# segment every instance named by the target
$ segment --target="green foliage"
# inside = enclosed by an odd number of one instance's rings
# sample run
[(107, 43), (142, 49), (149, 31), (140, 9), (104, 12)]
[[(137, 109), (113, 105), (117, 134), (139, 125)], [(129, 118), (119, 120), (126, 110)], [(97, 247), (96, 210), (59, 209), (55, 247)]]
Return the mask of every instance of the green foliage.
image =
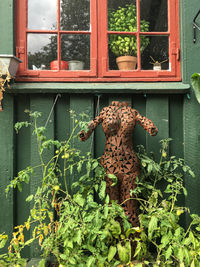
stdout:
[[(38, 266), (44, 267), (47, 258), (53, 257), (61, 267), (85, 266), (96, 267), (111, 267), (120, 265), (141, 267), (145, 265), (150, 266), (185, 266), (198, 267), (200, 260), (200, 217), (196, 214), (190, 214), (189, 209), (178, 205), (179, 195), (187, 196), (187, 192), (184, 186), (183, 179), (185, 174), (195, 177), (193, 171), (184, 163), (183, 159), (178, 159), (174, 156), (168, 156), (168, 146), (171, 139), (161, 140), (161, 157), (159, 162), (154, 161), (153, 155), (148, 155), (141, 145), (137, 153), (141, 163), (141, 175), (136, 181), (137, 187), (131, 191), (132, 197), (139, 202), (139, 216), (140, 226), (132, 227), (120, 204), (110, 200), (106, 192), (105, 172), (97, 159), (93, 159), (89, 153), (83, 155), (80, 150), (73, 147), (73, 141), (77, 136), (77, 129), (87, 127), (86, 116), (82, 113), (79, 119), (74, 112), (70, 111), (74, 127), (67, 141), (49, 140), (45, 135), (45, 127), (39, 127), (37, 121), (41, 114), (37, 112), (31, 113), (33, 133), (36, 137), (40, 162), (39, 166), (29, 167), (20, 171), (17, 176), (10, 183), (6, 189), (7, 194), (10, 189), (17, 188), (21, 191), (24, 183), (28, 183), (36, 170), (41, 172), (41, 183), (34, 194), (27, 196), (26, 201), (31, 203), (30, 215), (24, 223), (15, 227), (8, 248), (8, 253), (0, 255), (0, 265), (5, 266), (12, 264), (16, 266), (23, 266), (26, 262), (20, 255), (25, 246), (34, 245), (37, 241), (41, 249), (42, 258)], [(183, 228), (180, 223), (183, 214), (191, 217), (191, 222), (187, 229)], [(0, 249), (6, 246), (8, 237), (4, 232), (0, 237)], [(48, 159), (42, 155), (52, 147), (55, 151), (54, 156)], [(68, 189), (68, 179), (70, 175), (76, 176), (75, 182)], [(113, 181), (112, 186), (117, 185), (117, 177), (111, 173), (106, 175)], [(22, 126), (28, 127), (27, 123), (18, 123), (16, 127), (17, 132)], [(30, 238), (25, 240), (24, 231), (30, 231)], [(160, 185), (166, 187), (161, 192)], [(136, 260), (135, 264), (132, 259)]]
[(192, 87), (193, 87), (197, 101), (198, 101), (199, 104), (200, 102), (200, 74), (198, 73), (194, 73), (191, 78)]
[[(109, 13), (108, 26), (110, 31), (132, 32), (136, 32), (137, 30), (137, 25), (136, 6), (133, 4), (128, 4), (124, 7), (118, 7), (118, 9)], [(122, 56), (126, 55), (133, 56), (137, 56), (137, 39), (135, 35), (119, 35), (113, 34), (109, 36), (109, 45), (112, 52), (117, 56)], [(144, 36), (140, 36), (140, 49), (142, 53), (149, 43), (149, 38), (148, 38)], [(149, 28), (149, 24), (146, 20), (141, 20), (140, 29), (144, 32), (148, 32)]]
[[(38, 243), (41, 248), (42, 258), (38, 266), (45, 266), (45, 262), (48, 257), (53, 255), (57, 262), (63, 266), (115, 266), (122, 262), (130, 263), (131, 257), (131, 243), (133, 239), (134, 228), (131, 226), (121, 206), (114, 202), (110, 202), (109, 196), (106, 193), (105, 171), (99, 163), (98, 159), (92, 159), (90, 153), (83, 155), (80, 150), (73, 147), (73, 141), (77, 136), (77, 129), (87, 129), (88, 123), (83, 119), (87, 118), (85, 114), (80, 114), (80, 118), (72, 111), (70, 111), (71, 116), (74, 127), (67, 141), (61, 142), (57, 140), (48, 139), (45, 135), (45, 128), (38, 125), (38, 118), (42, 115), (38, 112), (29, 112), (32, 122), (20, 122), (15, 125), (17, 133), (20, 128), (29, 126), (33, 127), (33, 133), (36, 137), (40, 163), (38, 166), (30, 167), (20, 171), (7, 187), (6, 192), (8, 195), (9, 190), (17, 188), (22, 192), (23, 183), (29, 183), (29, 181), (36, 171), (41, 173), (41, 183), (34, 194), (27, 196), (26, 201), (31, 203), (30, 215), (23, 224), (15, 227), (10, 244), (8, 248), (8, 253), (0, 255), (0, 263), (5, 264), (24, 264), (25, 260), (21, 258), (21, 253), (24, 247)], [(54, 156), (48, 159), (43, 156), (44, 152), (53, 148), (55, 151)], [(72, 184), (72, 188), (68, 188), (68, 178), (71, 174), (79, 178)], [(3, 233), (0, 237), (0, 248), (5, 246), (8, 237)], [(117, 177), (112, 174), (108, 174), (109, 178), (113, 180), (113, 185), (117, 183)], [(31, 231), (30, 239), (25, 240), (24, 231)], [(64, 189), (62, 185), (64, 180)], [(99, 201), (95, 201), (98, 197)]]
[[(168, 144), (171, 139), (161, 141), (162, 146), (161, 153), (161, 158), (159, 163), (155, 162), (152, 156), (148, 156), (145, 151), (144, 148), (140, 147), (138, 155), (140, 159), (142, 167), (140, 180), (137, 180), (138, 187), (131, 193), (138, 199), (140, 206), (140, 215), (139, 215), (141, 234), (137, 240), (137, 244), (135, 254), (138, 260), (145, 259), (156, 266), (199, 266), (200, 258), (200, 229), (199, 225), (200, 221), (200, 217), (195, 214), (190, 214), (189, 209), (178, 205), (178, 197), (182, 194), (187, 195), (187, 191), (184, 187), (183, 180), (183, 176), (187, 173), (194, 178), (194, 174), (190, 168), (186, 165), (182, 159), (177, 159), (173, 156), (169, 157), (167, 154)], [(181, 225), (180, 218), (182, 214), (184, 214), (191, 217), (191, 222), (188, 228), (184, 229)], [(165, 188), (162, 193), (159, 186), (159, 185), (161, 181)]]

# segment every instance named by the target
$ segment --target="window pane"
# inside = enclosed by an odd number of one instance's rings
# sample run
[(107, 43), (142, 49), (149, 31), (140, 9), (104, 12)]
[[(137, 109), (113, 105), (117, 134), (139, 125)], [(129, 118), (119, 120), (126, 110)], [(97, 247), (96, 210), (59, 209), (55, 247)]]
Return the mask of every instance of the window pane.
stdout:
[[(168, 7), (167, 0), (143, 0), (140, 2), (141, 20), (141, 31), (146, 31), (163, 32), (168, 30)], [(149, 24), (149, 30), (146, 30), (145, 25), (146, 25), (145, 21), (146, 22)]]
[(68, 30), (81, 31), (81, 30), (85, 31), (89, 31), (90, 29), (90, 0), (62, 0), (60, 1), (61, 13), (61, 22), (60, 20), (61, 26), (61, 30)]
[(112, 70), (117, 70), (118, 68), (116, 62), (116, 58), (120, 56), (132, 56), (136, 57), (137, 55), (137, 40), (136, 36), (132, 35), (120, 35), (112, 34), (114, 35), (109, 35), (108, 43), (109, 45), (109, 69)]
[(28, 27), (29, 29), (48, 30), (52, 30), (57, 28), (57, 0), (28, 0)]
[(137, 30), (137, 26), (136, 7), (136, 1), (134, 0), (108, 0), (108, 30), (113, 31), (117, 31), (134, 32)]
[(149, 44), (147, 48), (141, 53), (141, 59), (142, 69), (147, 70), (151, 70), (155, 69), (158, 70), (159, 68), (159, 64), (154, 64), (157, 63), (161, 63), (161, 69), (164, 70), (168, 70), (169, 68), (169, 58), (168, 47), (169, 45), (168, 36), (140, 36), (143, 37), (149, 38)]
[(44, 34), (28, 34), (28, 43), (27, 47), (28, 51), (28, 68), (33, 70), (40, 69), (50, 69), (50, 62), (57, 59), (57, 37), (56, 35)]
[[(87, 35), (75, 34), (63, 34), (61, 37), (61, 56), (62, 60), (67, 61), (69, 65), (69, 69), (73, 70), (77, 69), (77, 70), (81, 68), (77, 66), (75, 67), (74, 68), (74, 64), (68, 61), (79, 61), (83, 62), (82, 65), (84, 65), (83, 68), (85, 70), (89, 70), (90, 68), (90, 35), (86, 34)], [(81, 62), (79, 65), (80, 66)]]

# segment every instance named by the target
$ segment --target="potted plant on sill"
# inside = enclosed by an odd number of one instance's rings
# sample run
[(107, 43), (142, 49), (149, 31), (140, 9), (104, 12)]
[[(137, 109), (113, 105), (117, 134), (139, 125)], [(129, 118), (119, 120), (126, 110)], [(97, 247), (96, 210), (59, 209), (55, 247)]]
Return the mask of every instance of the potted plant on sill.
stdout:
[[(137, 39), (135, 35), (125, 35), (111, 34), (109, 38), (109, 46), (112, 52), (117, 56), (116, 61), (119, 69), (124, 70), (130, 70), (135, 69), (137, 61)], [(117, 10), (109, 12), (108, 26), (110, 31), (125, 32), (137, 32), (137, 15), (136, 6), (133, 4), (128, 4), (124, 7), (119, 7)], [(140, 48), (141, 54), (149, 43), (149, 38), (145, 36), (140, 36)], [(144, 32), (148, 32), (149, 28), (149, 22), (144, 20), (140, 20), (140, 29)], [(125, 61), (125, 66), (124, 64)]]

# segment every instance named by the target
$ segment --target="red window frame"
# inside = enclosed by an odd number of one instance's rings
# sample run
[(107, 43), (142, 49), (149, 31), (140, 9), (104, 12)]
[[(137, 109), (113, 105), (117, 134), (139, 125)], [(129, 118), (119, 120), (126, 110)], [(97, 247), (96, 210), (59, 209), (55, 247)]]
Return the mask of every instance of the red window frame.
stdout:
[[(181, 81), (180, 62), (179, 31), (179, 9), (178, 0), (168, 0), (168, 32), (140, 32), (140, 0), (136, 0), (137, 12), (137, 31), (134, 33), (128, 33), (136, 36), (137, 40), (138, 56), (137, 69), (132, 71), (109, 70), (108, 63), (108, 34), (127, 34), (127, 32), (114, 32), (108, 31), (107, 20), (107, 0), (91, 0), (90, 5), (91, 15), (90, 13), (91, 23), (90, 31), (64, 31), (59, 28), (60, 17), (60, 13), (59, 9), (60, 5), (60, 0), (57, 0), (57, 30), (31, 30), (27, 28), (27, 10), (28, 0), (16, 0), (16, 55), (24, 62), (20, 64), (16, 79), (20, 81), (91, 81), (98, 82), (109, 81)], [(58, 38), (58, 61), (61, 62), (61, 34), (90, 34), (90, 70), (77, 71), (59, 70), (55, 71), (49, 70), (29, 70), (27, 67), (27, 36), (28, 32), (34, 34), (38, 33), (49, 34), (47, 33), (57, 34)], [(141, 70), (140, 47), (140, 35), (158, 36), (160, 35), (169, 37), (169, 61), (171, 64), (171, 70), (161, 70), (157, 71), (153, 70)]]

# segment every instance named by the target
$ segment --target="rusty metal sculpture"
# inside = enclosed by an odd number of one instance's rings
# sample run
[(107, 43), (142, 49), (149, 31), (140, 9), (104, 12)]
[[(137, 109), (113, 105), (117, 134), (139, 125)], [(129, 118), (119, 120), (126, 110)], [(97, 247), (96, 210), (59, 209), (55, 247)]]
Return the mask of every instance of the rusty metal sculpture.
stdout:
[(82, 131), (79, 134), (81, 142), (87, 140), (98, 125), (101, 123), (106, 139), (105, 149), (100, 161), (107, 174), (110, 173), (116, 175), (118, 179), (117, 185), (111, 186), (113, 180), (106, 178), (106, 191), (109, 195), (111, 200), (116, 200), (120, 203), (123, 203), (122, 206), (125, 212), (133, 226), (138, 225), (137, 208), (137, 203), (130, 194), (130, 190), (134, 189), (136, 186), (134, 181), (137, 176), (139, 176), (140, 170), (140, 163), (133, 149), (132, 135), (137, 121), (151, 136), (155, 136), (157, 134), (158, 130), (151, 120), (140, 115), (137, 110), (130, 107), (128, 103), (124, 102), (113, 101), (108, 107), (105, 107), (95, 119), (88, 124), (88, 132)]

